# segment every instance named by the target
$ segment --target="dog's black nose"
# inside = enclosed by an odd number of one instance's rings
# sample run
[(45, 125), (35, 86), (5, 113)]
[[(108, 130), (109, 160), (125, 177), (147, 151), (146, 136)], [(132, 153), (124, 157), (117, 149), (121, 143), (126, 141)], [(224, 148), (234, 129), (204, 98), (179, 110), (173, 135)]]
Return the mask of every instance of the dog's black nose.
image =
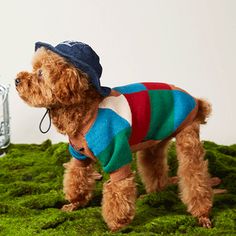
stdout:
[(20, 83), (20, 80), (21, 79), (17, 78), (15, 80), (15, 84), (17, 87)]

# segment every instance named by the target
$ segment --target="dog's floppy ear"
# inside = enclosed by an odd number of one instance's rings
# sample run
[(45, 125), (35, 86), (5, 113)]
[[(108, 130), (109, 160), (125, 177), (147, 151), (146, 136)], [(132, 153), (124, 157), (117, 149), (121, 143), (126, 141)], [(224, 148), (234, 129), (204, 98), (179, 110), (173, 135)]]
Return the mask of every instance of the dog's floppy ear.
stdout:
[(57, 100), (62, 104), (67, 105), (76, 104), (80, 102), (81, 101), (81, 97), (83, 97), (85, 92), (89, 87), (89, 83), (87, 79), (86, 75), (79, 71), (75, 68), (71, 66), (68, 66), (68, 68), (64, 68), (62, 72), (61, 73), (60, 78), (57, 78), (54, 85), (53, 86), (53, 92)]

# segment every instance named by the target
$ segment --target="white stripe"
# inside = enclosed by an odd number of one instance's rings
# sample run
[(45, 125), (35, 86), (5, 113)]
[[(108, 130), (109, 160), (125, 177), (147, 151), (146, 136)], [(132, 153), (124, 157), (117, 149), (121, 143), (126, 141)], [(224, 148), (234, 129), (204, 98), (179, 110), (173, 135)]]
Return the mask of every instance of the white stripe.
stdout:
[(129, 104), (124, 95), (120, 95), (118, 96), (110, 96), (106, 98), (99, 104), (99, 108), (108, 108), (112, 110), (118, 114), (120, 116), (126, 120), (127, 120), (131, 127), (132, 123), (132, 116)]

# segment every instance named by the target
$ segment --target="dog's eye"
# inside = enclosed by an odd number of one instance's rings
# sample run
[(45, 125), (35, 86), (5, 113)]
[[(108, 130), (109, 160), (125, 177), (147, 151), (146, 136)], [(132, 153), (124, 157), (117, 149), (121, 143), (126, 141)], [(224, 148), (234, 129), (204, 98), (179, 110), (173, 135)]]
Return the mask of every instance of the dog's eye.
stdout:
[(38, 72), (38, 77), (41, 78), (42, 78), (43, 74), (41, 69), (39, 69)]

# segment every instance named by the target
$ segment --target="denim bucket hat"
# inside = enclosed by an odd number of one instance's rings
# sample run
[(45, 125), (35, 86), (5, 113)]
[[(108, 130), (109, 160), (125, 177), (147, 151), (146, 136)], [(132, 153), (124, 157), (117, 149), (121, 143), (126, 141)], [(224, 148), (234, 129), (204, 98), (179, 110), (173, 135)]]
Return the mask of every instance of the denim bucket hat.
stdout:
[(90, 81), (96, 89), (101, 95), (105, 96), (109, 95), (111, 89), (107, 87), (102, 87), (100, 84), (100, 79), (102, 72), (102, 67), (99, 61), (99, 57), (93, 49), (88, 45), (81, 42), (73, 41), (65, 41), (61, 43), (55, 46), (55, 47), (49, 44), (41, 42), (36, 42), (35, 47), (35, 52), (38, 48), (43, 47), (50, 50), (66, 59), (67, 60), (74, 65), (74, 66), (89, 75)]

